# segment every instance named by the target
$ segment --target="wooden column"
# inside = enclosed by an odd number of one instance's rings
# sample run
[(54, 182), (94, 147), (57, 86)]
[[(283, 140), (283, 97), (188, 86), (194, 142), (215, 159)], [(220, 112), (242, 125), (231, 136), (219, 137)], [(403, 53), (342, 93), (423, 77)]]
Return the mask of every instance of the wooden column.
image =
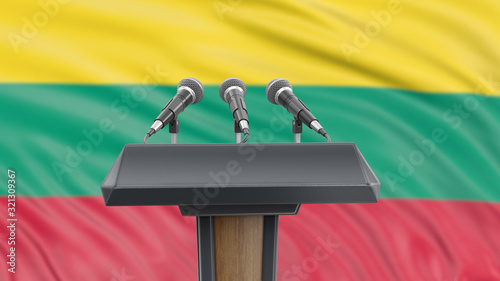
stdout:
[(214, 235), (215, 257), (215, 269), (216, 281), (262, 281), (263, 234), (264, 234), (264, 216), (216, 216), (214, 219)]

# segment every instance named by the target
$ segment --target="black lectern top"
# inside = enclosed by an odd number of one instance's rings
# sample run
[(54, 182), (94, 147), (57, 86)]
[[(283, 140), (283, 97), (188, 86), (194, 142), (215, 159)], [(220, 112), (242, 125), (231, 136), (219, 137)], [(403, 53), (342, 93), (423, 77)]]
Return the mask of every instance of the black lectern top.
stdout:
[(126, 145), (101, 185), (102, 193), (107, 206), (144, 205), (241, 205), (286, 204), (343, 203), (360, 203), (377, 202), (380, 184), (354, 143), (315, 143), (289, 144), (277, 143), (275, 144), (154, 144), (134, 144)]

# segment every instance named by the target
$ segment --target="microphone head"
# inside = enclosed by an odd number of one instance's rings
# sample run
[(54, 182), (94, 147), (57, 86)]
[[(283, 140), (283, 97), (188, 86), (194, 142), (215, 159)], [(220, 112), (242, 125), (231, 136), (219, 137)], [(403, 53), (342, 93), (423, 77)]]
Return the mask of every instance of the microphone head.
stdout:
[(198, 80), (194, 78), (185, 78), (179, 82), (177, 89), (184, 86), (189, 88), (192, 89), (195, 94), (195, 99), (192, 104), (193, 104), (197, 103), (202, 100), (204, 92), (204, 89), (202, 83)]
[(284, 87), (287, 87), (292, 88), (292, 85), (286, 79), (278, 78), (273, 80), (267, 85), (266, 90), (266, 94), (268, 99), (271, 103), (276, 104), (276, 95), (279, 90)]
[(219, 90), (220, 98), (226, 102), (228, 102), (225, 98), (225, 91), (229, 88), (234, 86), (239, 87), (243, 90), (243, 97), (245, 97), (246, 93), (246, 87), (245, 83), (241, 80), (237, 78), (231, 77), (233, 78), (228, 78), (221, 83)]

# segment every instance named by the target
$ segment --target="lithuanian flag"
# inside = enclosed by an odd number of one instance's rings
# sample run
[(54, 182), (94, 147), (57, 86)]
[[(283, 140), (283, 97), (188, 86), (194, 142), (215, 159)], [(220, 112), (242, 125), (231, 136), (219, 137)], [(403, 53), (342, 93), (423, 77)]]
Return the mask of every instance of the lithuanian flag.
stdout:
[[(297, 216), (282, 216), (279, 231), (278, 280), (449, 280), (500, 280), (500, 2), (491, 0), (465, 1), (438, 0), (282, 1), (217, 0), (211, 1), (108, 0), (6, 0), (0, 11), (0, 196), (0, 280), (38, 281), (59, 280), (77, 281), (84, 280), (197, 280), (195, 220), (181, 216), (177, 207), (105, 207), (99, 186), (125, 143), (141, 143), (145, 133), (166, 102), (175, 94), (177, 82), (186, 77), (196, 77), (206, 86), (204, 99), (181, 114), (179, 143), (233, 143), (233, 117), (218, 94), (218, 85), (227, 77), (239, 77), (249, 86), (246, 98), (252, 132), (249, 142), (292, 142), (291, 116), (265, 99), (265, 87), (273, 78), (285, 78), (293, 84), (295, 94), (311, 109), (335, 142), (355, 142), (381, 181), (381, 200), (376, 204), (304, 205)], [(305, 129), (303, 142), (324, 142), (323, 137)], [(168, 133), (164, 130), (150, 138), (150, 143), (169, 143)], [(314, 253), (322, 248), (328, 256), (319, 260)]]

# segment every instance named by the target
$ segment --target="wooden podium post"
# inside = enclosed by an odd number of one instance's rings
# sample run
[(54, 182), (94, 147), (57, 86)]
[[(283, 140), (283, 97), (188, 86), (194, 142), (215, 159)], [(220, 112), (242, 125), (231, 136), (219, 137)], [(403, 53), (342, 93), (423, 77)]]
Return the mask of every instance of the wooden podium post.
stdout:
[[(245, 215), (245, 213), (263, 213), (267, 209), (256, 206), (246, 206), (240, 208), (233, 206), (220, 206), (216, 208), (208, 208), (205, 213), (215, 213), (215, 216), (197, 216), (197, 237), (199, 281), (206, 281), (239, 280), (246, 281), (276, 281), (277, 249), (278, 225), (278, 215)], [(298, 206), (290, 205), (287, 212), (284, 207), (276, 207), (282, 214), (293, 214), (298, 210)], [(187, 215), (184, 206), (180, 208), (182, 214)]]
[(215, 272), (217, 281), (234, 281), (235, 279), (243, 281), (262, 281), (262, 264), (264, 224), (264, 216), (216, 216), (214, 220)]

